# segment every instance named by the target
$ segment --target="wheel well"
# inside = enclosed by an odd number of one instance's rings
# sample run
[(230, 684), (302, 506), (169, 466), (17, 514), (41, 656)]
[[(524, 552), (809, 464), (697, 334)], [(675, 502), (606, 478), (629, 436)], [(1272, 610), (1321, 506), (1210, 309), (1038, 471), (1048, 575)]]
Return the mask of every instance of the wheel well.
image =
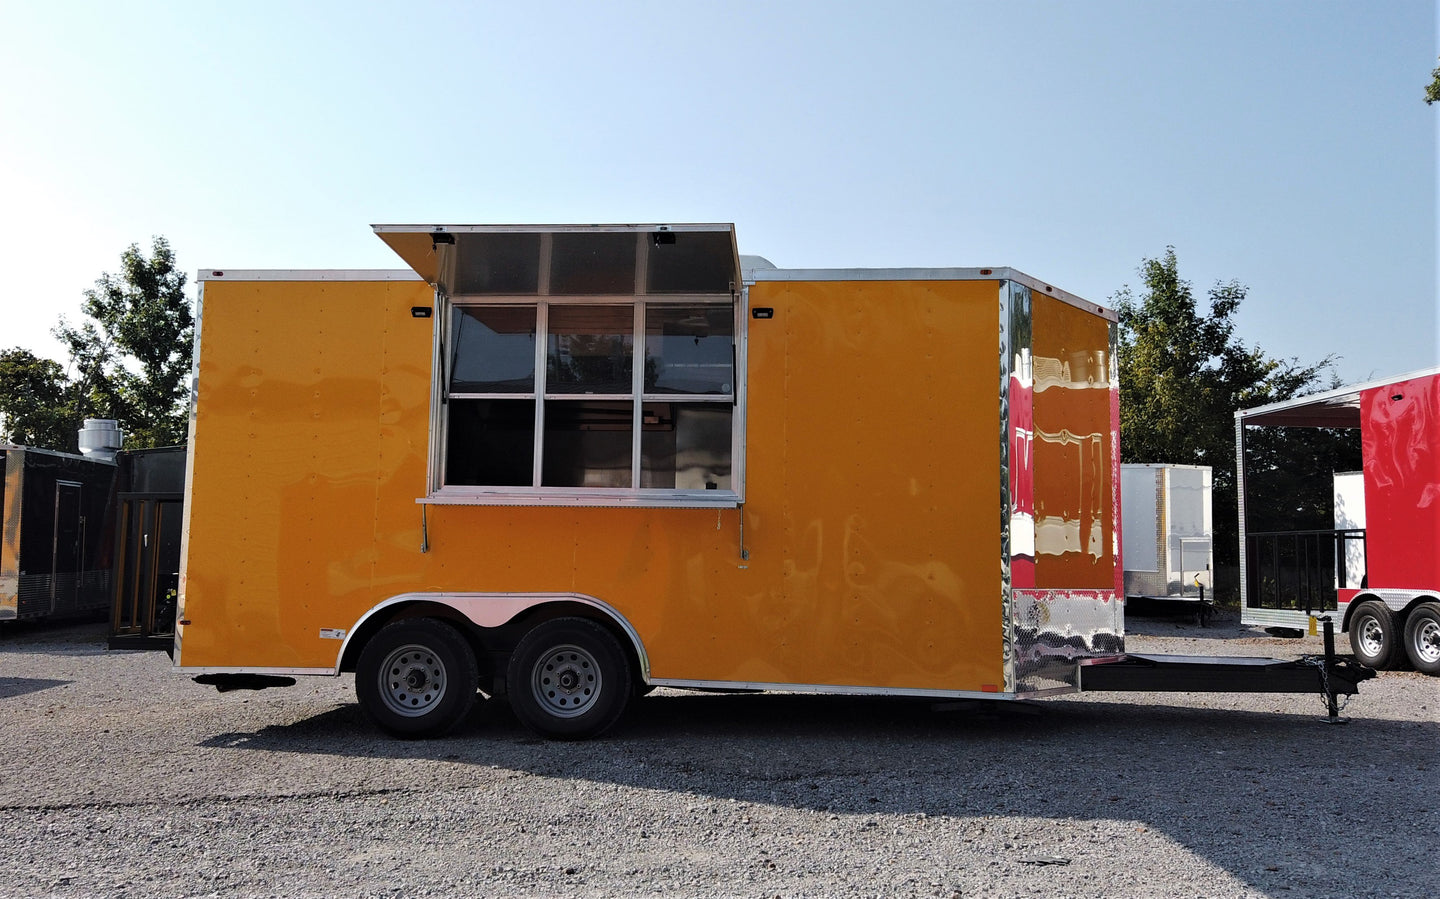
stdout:
[(1422, 604), (1427, 603), (1436, 603), (1440, 601), (1435, 595), (1423, 595), (1415, 598), (1401, 611), (1397, 613), (1397, 619), (1400, 623), (1402, 630), (1404, 626), (1404, 621), (1409, 615), (1413, 611)]
[(1342, 622), (1341, 631), (1347, 633), (1349, 632), (1355, 609), (1362, 603), (1368, 601), (1372, 601), (1384, 602), (1377, 597), (1370, 594), (1362, 593), (1357, 595), (1347, 604), (1346, 609)]
[[(1400, 610), (1391, 609), (1398, 626), (1403, 628), (1405, 618), (1419, 605), (1428, 602), (1440, 602), (1440, 598), (1432, 594), (1422, 594), (1413, 598)], [(1347, 606), (1342, 626), (1342, 631), (1349, 632), (1354, 609), (1362, 602), (1371, 601), (1378, 602), (1390, 609), (1388, 603), (1375, 594), (1361, 593), (1356, 596)]]
[(469, 642), (480, 665), (482, 678), (488, 678), (503, 672), (504, 661), (527, 632), (540, 623), (564, 617), (576, 617), (588, 619), (607, 629), (618, 641), (630, 664), (636, 683), (642, 683), (645, 679), (634, 642), (613, 618), (584, 603), (562, 600), (541, 603), (522, 612), (498, 627), (480, 627), (455, 608), (440, 602), (418, 600), (390, 607), (368, 619), (355, 630), (341, 660), (340, 672), (353, 672), (365, 644), (386, 625), (401, 619), (424, 617), (445, 620), (455, 626)]
[(1432, 595), (1424, 595), (1418, 597), (1409, 604), (1405, 611), (1408, 612), (1412, 610), (1418, 605), (1427, 602), (1436, 603), (1440, 603), (1440, 596)]
[(587, 604), (565, 600), (558, 600), (540, 604), (524, 611), (502, 626), (491, 630), (498, 638), (497, 645), (491, 649), (507, 657), (526, 633), (541, 623), (559, 618), (572, 617), (587, 619), (606, 629), (617, 641), (625, 655), (631, 668), (632, 677), (636, 683), (644, 683), (646, 680), (634, 641), (612, 617)]
[(389, 607), (365, 620), (351, 636), (339, 666), (340, 672), (353, 672), (361, 652), (372, 637), (387, 625), (395, 621), (410, 618), (434, 618), (444, 620), (455, 626), (466, 638), (479, 658), (483, 659), (482, 648), (478, 640), (478, 629), (462, 614), (453, 608), (442, 603), (422, 601), (416, 601)]

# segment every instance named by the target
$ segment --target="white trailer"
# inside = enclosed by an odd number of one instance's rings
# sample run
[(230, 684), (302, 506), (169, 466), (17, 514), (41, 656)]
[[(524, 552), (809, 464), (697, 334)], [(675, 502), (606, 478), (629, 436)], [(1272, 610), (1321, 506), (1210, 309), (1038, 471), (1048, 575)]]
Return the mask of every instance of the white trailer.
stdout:
[(1212, 473), (1210, 466), (1139, 463), (1121, 465), (1123, 578), (1127, 603), (1178, 602), (1198, 604), (1203, 619), (1209, 608), (1208, 598), (1213, 562)]

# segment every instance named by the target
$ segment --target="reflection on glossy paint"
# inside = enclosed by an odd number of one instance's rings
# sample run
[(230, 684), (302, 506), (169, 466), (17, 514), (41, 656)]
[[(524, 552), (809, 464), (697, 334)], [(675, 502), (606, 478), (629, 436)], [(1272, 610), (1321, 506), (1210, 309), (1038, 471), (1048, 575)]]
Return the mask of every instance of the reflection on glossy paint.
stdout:
[(1107, 350), (1097, 348), (1088, 351), (1068, 353), (1065, 359), (1052, 358), (1037, 356), (1034, 360), (1034, 388), (1037, 393), (1053, 388), (1072, 389), (1109, 389)]
[[(1029, 347), (1018, 347), (1014, 349), (1008, 399), (1010, 417), (1009, 452), (1010, 502), (1010, 552), (1013, 585), (1017, 587), (1033, 587), (1034, 572), (1033, 566), (1036, 549), (1036, 527), (1034, 501), (1033, 443), (1035, 438), (1032, 410), (1033, 398), (1033, 365)], [(1025, 307), (1025, 315), (1029, 314), (1029, 303)], [(1017, 331), (1028, 329), (1011, 326)]]
[(1098, 512), (1103, 509), (1106, 484), (1103, 480), (1103, 460), (1108, 454), (1102, 433), (1075, 435), (1064, 429), (1057, 433), (1037, 432), (1036, 439), (1057, 448), (1056, 452), (1047, 453), (1053, 464), (1060, 461), (1073, 468), (1073, 477), (1060, 482), (1065, 489), (1057, 496), (1053, 491), (1041, 505), (1035, 521), (1035, 554), (1040, 555), (1062, 556), (1068, 553), (1083, 553), (1098, 561), (1106, 555), (1103, 521)]
[(1034, 425), (1033, 443), (1036, 587), (1114, 589), (1117, 521), (1115, 478), (1115, 385), (1108, 323), (1046, 297), (1035, 303), (1032, 352)]

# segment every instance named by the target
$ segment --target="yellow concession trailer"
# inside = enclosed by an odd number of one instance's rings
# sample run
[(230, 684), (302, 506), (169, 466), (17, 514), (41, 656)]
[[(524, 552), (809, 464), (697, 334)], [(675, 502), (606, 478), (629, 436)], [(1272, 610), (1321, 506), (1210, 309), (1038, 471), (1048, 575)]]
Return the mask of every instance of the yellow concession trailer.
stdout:
[(464, 716), (480, 691), (506, 697), (523, 723), (548, 737), (588, 737), (610, 726), (647, 685), (1006, 699), (1079, 690), (1082, 662), (1123, 652), (1114, 313), (1009, 268), (786, 270), (738, 253), (732, 225), (499, 226), (374, 226), (409, 268), (399, 271), (203, 271), (175, 666), (220, 686), (265, 684), (270, 677), (355, 673), (359, 702), (384, 730), (411, 737), (444, 732)]

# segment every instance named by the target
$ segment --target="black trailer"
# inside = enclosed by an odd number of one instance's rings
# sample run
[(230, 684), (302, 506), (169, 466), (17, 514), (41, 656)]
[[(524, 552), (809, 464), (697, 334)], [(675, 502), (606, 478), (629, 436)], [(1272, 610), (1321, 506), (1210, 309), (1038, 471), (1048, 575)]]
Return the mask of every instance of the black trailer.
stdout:
[(117, 466), (112, 462), (35, 448), (0, 444), (0, 467), (4, 476), (0, 486), (3, 532), (0, 536), (0, 621), (70, 615), (106, 608), (110, 603), (113, 538), (112, 491)]
[(185, 446), (119, 452), (115, 494), (115, 585), (109, 644), (112, 649), (171, 649), (174, 639), (176, 600), (178, 593), (186, 456)]

